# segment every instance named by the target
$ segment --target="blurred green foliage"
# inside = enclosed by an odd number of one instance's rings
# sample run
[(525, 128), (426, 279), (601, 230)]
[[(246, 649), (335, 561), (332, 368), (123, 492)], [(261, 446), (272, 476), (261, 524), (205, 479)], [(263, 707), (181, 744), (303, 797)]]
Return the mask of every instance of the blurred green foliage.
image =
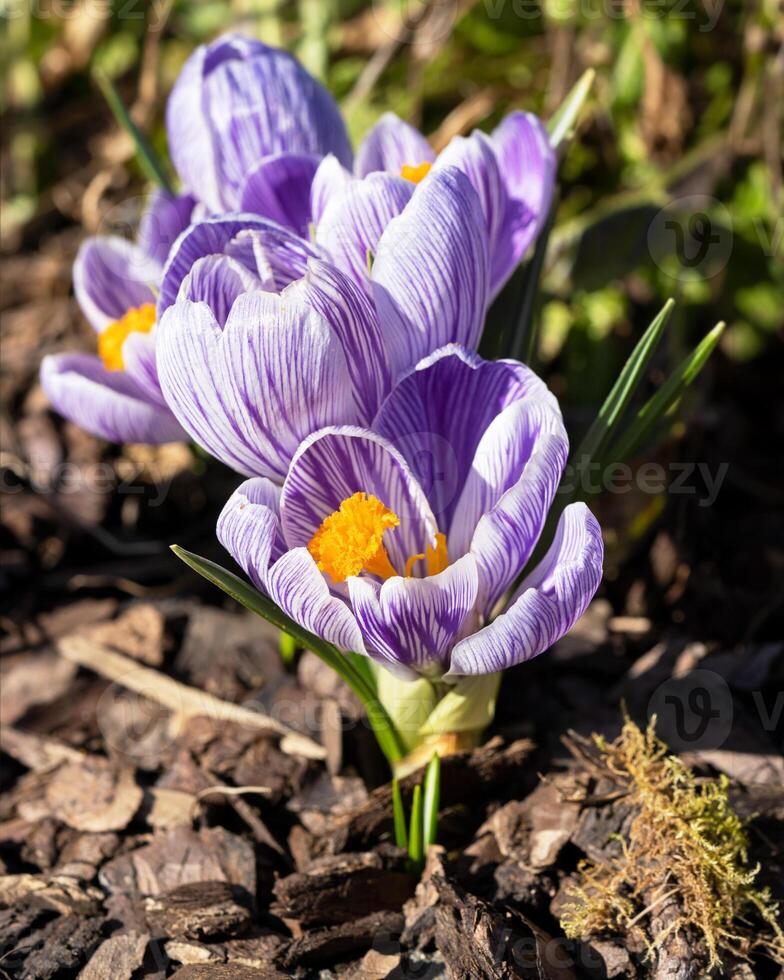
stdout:
[[(129, 103), (141, 95), (145, 58), (152, 58), (159, 87), (150, 136), (157, 149), (165, 151), (161, 98), (194, 45), (232, 27), (293, 49), (341, 100), (355, 141), (384, 110), (394, 109), (440, 140), (476, 125), (490, 129), (510, 108), (525, 108), (549, 117), (582, 71), (592, 66), (598, 74), (579, 131), (561, 163), (561, 198), (545, 264), (537, 361), (563, 399), (577, 412), (597, 407), (650, 318), (670, 295), (678, 300), (672, 338), (661, 355), (672, 365), (719, 319), (729, 323), (721, 344), (726, 355), (740, 359), (762, 357), (771, 344), (781, 344), (784, 321), (784, 220), (782, 216), (781, 130), (784, 30), (776, 0), (751, 4), (738, 0), (472, 0), (434, 2), (412, 37), (400, 31), (401, 9), (416, 17), (423, 11), (418, 0), (123, 0), (3, 0), (0, 42), (4, 73), (1, 103), (4, 124), (2, 193), (5, 229), (24, 227), (71, 168), (89, 158), (89, 140), (72, 147), (75, 117), (85, 116), (96, 134), (110, 125), (109, 116), (89, 78), (96, 67), (115, 81)], [(703, 238), (708, 241), (706, 258), (696, 262)], [(493, 315), (509, 315), (502, 303)]]

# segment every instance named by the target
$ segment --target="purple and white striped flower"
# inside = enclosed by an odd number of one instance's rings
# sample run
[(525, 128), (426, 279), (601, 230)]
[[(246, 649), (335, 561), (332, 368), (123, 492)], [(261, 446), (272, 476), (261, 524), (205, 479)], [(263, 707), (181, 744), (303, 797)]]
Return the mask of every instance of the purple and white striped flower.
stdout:
[(512, 361), (486, 362), (463, 348), (452, 344), (429, 356), (398, 382), (381, 405), (370, 426), (328, 425), (304, 439), (296, 452), (281, 487), (261, 476), (244, 482), (228, 502), (218, 523), (218, 537), (254, 583), (299, 624), (341, 648), (365, 654), (392, 672), (408, 678), (490, 674), (538, 655), (565, 633), (584, 612), (601, 579), (603, 548), (598, 523), (582, 502), (565, 508), (549, 551), (507, 600), (506, 595), (534, 552), (568, 455), (567, 438), (557, 403), (540, 379), (523, 365)]
[(164, 270), (158, 305), (157, 364), (163, 393), (172, 412), (199, 445), (246, 476), (262, 476), (281, 484), (301, 440), (326, 425), (369, 424), (394, 381), (430, 352), (452, 341), (474, 349), (480, 338), (486, 309), (488, 281), (487, 236), (478, 197), (465, 175), (447, 167), (418, 186), (400, 215), (374, 229), (372, 241), (374, 259), (366, 290), (324, 258), (324, 251), (271, 221), (250, 215), (226, 215), (195, 224), (179, 239)]
[(395, 207), (399, 210), (415, 186), (428, 175), (453, 166), (466, 174), (480, 198), (488, 235), (490, 258), (490, 299), (498, 293), (541, 231), (551, 205), (556, 173), (556, 155), (541, 121), (534, 114), (512, 111), (489, 136), (477, 129), (467, 137), (457, 136), (437, 155), (423, 135), (392, 113), (386, 113), (365, 138), (357, 152), (352, 175), (335, 157), (325, 157), (312, 180), (311, 205), (318, 243), (328, 249), (340, 267), (359, 275), (366, 257), (350, 248), (357, 235), (352, 229), (375, 228)]
[(83, 242), (74, 265), (74, 291), (83, 313), (97, 334), (98, 355), (72, 352), (46, 356), (41, 364), (41, 384), (56, 411), (87, 431), (111, 441), (157, 444), (187, 439), (187, 435), (167, 407), (160, 389), (155, 361), (156, 292), (171, 244), (189, 224), (195, 201), (189, 194), (175, 197), (160, 191), (153, 193), (141, 221), (136, 243), (117, 236), (94, 236)]
[(351, 166), (352, 153), (344, 123), (334, 99), (289, 53), (233, 32), (195, 50), (184, 65), (168, 101), (166, 119), (170, 154), (183, 184), (213, 213), (241, 210), (259, 213), (304, 234), (309, 221), (309, 187), (320, 159), (331, 153), (346, 166)]

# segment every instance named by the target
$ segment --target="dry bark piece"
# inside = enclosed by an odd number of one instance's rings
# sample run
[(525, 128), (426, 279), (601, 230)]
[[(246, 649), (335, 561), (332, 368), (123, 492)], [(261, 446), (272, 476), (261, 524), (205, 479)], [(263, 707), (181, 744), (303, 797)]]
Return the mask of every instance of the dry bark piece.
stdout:
[(148, 898), (145, 903), (145, 910), (148, 922), (154, 933), (169, 936), (182, 936), (192, 939), (219, 939), (242, 934), (251, 924), (251, 916), (246, 895), (244, 900), (238, 889), (223, 881), (200, 881), (183, 884), (155, 897)]
[(136, 660), (154, 667), (160, 666), (163, 662), (164, 632), (164, 618), (159, 609), (148, 603), (140, 603), (132, 606), (120, 615), (116, 620), (99, 624), (88, 629), (79, 630), (81, 635), (97, 643), (105, 645)]
[(272, 888), (276, 899), (271, 911), (282, 918), (297, 921), (303, 926), (332, 925), (346, 922), (371, 913), (385, 911), (399, 911), (414, 891), (415, 881), (411, 875), (400, 869), (403, 863), (398, 861), (398, 867), (386, 866), (378, 851), (359, 854), (348, 854), (319, 859), (305, 872), (294, 873), (278, 880)]
[(35, 772), (47, 772), (65, 762), (78, 762), (85, 758), (85, 754), (57, 740), (3, 726), (0, 730), (0, 746), (2, 750)]
[(134, 692), (139, 693), (169, 709), (180, 726), (185, 719), (196, 716), (205, 716), (226, 721), (231, 720), (253, 729), (265, 731), (280, 737), (280, 750), (316, 759), (324, 758), (326, 750), (311, 739), (288, 728), (271, 717), (245, 707), (225, 701), (206, 692), (189, 687), (160, 672), (141, 666), (134, 661), (105, 647), (77, 636), (63, 638), (56, 647), (61, 656), (71, 663), (90, 669)]
[(18, 974), (21, 980), (49, 980), (68, 970), (75, 970), (84, 963), (98, 944), (103, 923), (102, 917), (96, 916), (85, 918), (69, 915), (56, 918), (23, 940), (19, 952), (24, 955), (24, 963)]
[(104, 894), (98, 889), (88, 885), (83, 885), (71, 877), (60, 875), (44, 875), (18, 874), (0, 876), (0, 906), (11, 906), (24, 901), (33, 901), (39, 906), (49, 908), (64, 915), (88, 916), (97, 914)]
[(296, 967), (315, 967), (325, 965), (369, 949), (381, 936), (388, 938), (401, 935), (404, 923), (402, 914), (390, 911), (378, 911), (329, 927), (311, 930), (291, 941), (282, 953), (278, 955), (277, 961), (283, 968), (289, 970)]
[(469, 977), (473, 980), (577, 980), (569, 963), (564, 962), (564, 956), (554, 956), (552, 938), (520, 914), (509, 911), (502, 914), (482, 900), (462, 890), (436, 873), (432, 880), (438, 899), (435, 909), (435, 942), (447, 965), (447, 976), (459, 980)]
[(46, 799), (52, 815), (73, 829), (98, 833), (124, 829), (134, 816), (142, 802), (143, 792), (135, 780), (133, 771), (126, 767), (116, 772), (108, 761), (96, 757), (79, 763), (70, 763), (60, 767), (51, 779), (46, 789)]
[(182, 967), (172, 974), (170, 980), (290, 980), (290, 977), (270, 965), (261, 968), (229, 963), (225, 964), (211, 963), (188, 965)]
[(23, 717), (30, 708), (51, 703), (60, 697), (67, 691), (76, 672), (76, 666), (49, 652), (37, 654), (28, 654), (19, 662), (3, 673), (0, 689), (0, 716), (6, 726), (12, 725), (19, 719)]
[(100, 870), (99, 880), (113, 894), (125, 895), (133, 899), (158, 895), (180, 885), (192, 882), (222, 880), (240, 886), (252, 895), (256, 893), (256, 862), (252, 846), (248, 841), (220, 827), (204, 828), (197, 831), (182, 826), (169, 831), (156, 833), (150, 843), (113, 859)]
[(281, 949), (288, 941), (286, 937), (262, 926), (256, 926), (242, 937), (219, 942), (205, 943), (180, 937), (166, 941), (164, 947), (167, 956), (172, 960), (184, 965), (206, 963), (229, 963), (259, 968), (269, 965)]
[(144, 933), (130, 931), (107, 938), (97, 949), (87, 964), (78, 975), (78, 980), (129, 980), (136, 969), (141, 966), (150, 936)]

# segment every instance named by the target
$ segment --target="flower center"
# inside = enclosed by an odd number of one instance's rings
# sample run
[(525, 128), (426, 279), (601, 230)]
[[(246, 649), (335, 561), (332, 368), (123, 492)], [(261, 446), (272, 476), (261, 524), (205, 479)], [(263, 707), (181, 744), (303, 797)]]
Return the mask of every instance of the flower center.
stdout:
[(147, 333), (155, 326), (156, 310), (154, 303), (146, 303), (138, 307), (130, 307), (121, 318), (109, 324), (98, 337), (98, 353), (105, 367), (110, 371), (123, 370), (124, 366), (122, 350), (125, 341), (130, 334), (136, 332)]
[[(341, 582), (363, 570), (384, 580), (400, 574), (392, 564), (383, 542), (384, 532), (400, 525), (400, 519), (377, 498), (364, 492), (358, 492), (341, 502), (340, 507), (325, 519), (308, 544), (308, 549), (319, 569), (329, 575), (334, 582)], [(426, 560), (427, 575), (433, 575), (447, 567), (448, 561), (445, 535), (438, 533), (434, 549), (428, 543), (425, 552), (411, 556), (406, 563), (405, 576), (410, 576), (414, 564), (420, 560)]]
[(432, 166), (431, 162), (425, 161), (417, 165), (412, 165), (404, 164), (401, 169), (400, 174), (401, 177), (416, 184), (420, 183), (428, 174)]

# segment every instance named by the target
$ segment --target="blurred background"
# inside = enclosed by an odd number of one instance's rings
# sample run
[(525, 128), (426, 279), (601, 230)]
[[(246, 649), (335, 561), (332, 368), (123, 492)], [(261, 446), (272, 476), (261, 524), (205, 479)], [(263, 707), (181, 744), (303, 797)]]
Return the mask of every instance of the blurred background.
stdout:
[[(146, 190), (129, 138), (116, 124), (91, 75), (96, 67), (113, 79), (135, 119), (166, 159), (162, 113), (172, 81), (193, 47), (232, 27), (292, 50), (339, 98), (355, 142), (385, 109), (418, 124), (440, 148), (456, 133), (494, 126), (509, 109), (522, 107), (549, 118), (586, 67), (597, 77), (560, 170), (560, 201), (545, 263), (536, 366), (562, 401), (573, 434), (584, 430), (643, 330), (668, 296), (678, 300), (677, 312), (642, 393), (644, 397), (719, 319), (728, 323), (719, 348), (647, 459), (692, 466), (685, 491), (605, 493), (596, 503), (607, 530), (609, 553), (606, 593), (617, 614), (662, 617), (665, 623), (689, 624), (695, 636), (732, 642), (782, 636), (782, 338), (784, 291), (781, 146), (784, 24), (777, 0), (436, 0), (430, 2), (307, 0), (4, 0), (2, 7), (2, 356), (4, 614), (13, 633), (31, 615), (77, 593), (139, 595), (177, 592), (184, 574), (165, 549), (169, 542), (212, 549), (215, 513), (237, 478), (181, 445), (154, 449), (103, 445), (50, 413), (36, 380), (41, 356), (63, 348), (92, 350), (95, 339), (79, 313), (71, 293), (71, 262), (83, 236), (101, 231), (131, 233)], [(710, 488), (723, 472), (718, 497)]]

